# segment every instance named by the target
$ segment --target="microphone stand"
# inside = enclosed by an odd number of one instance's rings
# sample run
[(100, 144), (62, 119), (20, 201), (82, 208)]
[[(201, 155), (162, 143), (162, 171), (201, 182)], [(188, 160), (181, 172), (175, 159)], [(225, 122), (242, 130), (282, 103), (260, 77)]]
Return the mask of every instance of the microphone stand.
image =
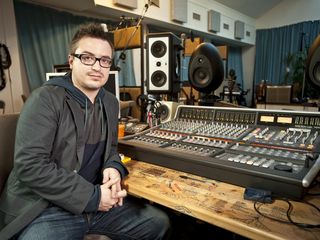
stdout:
[[(120, 59), (123, 60), (127, 59), (126, 58), (125, 52), (127, 49), (132, 39), (135, 35), (141, 24), (142, 20), (143, 20), (146, 13), (149, 7), (149, 5), (147, 4), (145, 4), (143, 11), (140, 17), (139, 18), (138, 22), (135, 27), (134, 32), (133, 30), (129, 38), (126, 43), (124, 48), (122, 50), (114, 65), (116, 70), (119, 71), (122, 69), (118, 66)], [(123, 16), (122, 15), (121, 21), (118, 25), (116, 29), (117, 31), (119, 28), (123, 23), (126, 18)], [(141, 110), (141, 120), (142, 118), (142, 108)], [(143, 63), (141, 66), (143, 67)]]
[[(146, 13), (149, 7), (148, 3), (147, 5), (146, 3), (143, 10), (143, 12), (139, 18), (137, 25), (136, 24), (135, 29), (131, 34), (125, 46), (121, 52), (115, 64), (116, 68), (118, 68), (118, 64), (120, 60), (120, 59), (125, 60), (126, 56), (125, 57), (125, 52), (127, 49), (132, 39), (136, 33), (140, 26), (142, 21), (143, 20)], [(123, 16), (122, 20), (122, 22), (124, 18)], [(120, 25), (121, 24), (117, 25), (120, 26)], [(118, 30), (118, 27), (117, 28)]]

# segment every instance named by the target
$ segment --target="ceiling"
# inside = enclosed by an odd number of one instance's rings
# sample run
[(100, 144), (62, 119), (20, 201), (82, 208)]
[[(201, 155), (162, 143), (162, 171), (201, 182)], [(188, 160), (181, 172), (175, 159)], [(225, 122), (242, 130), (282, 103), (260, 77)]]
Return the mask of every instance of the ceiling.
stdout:
[[(278, 4), (284, 0), (215, 0), (213, 1), (218, 2), (224, 5), (253, 18), (259, 18)], [(94, 1), (82, 0), (70, 0), (66, 1), (60, 0), (26, 0), (24, 1), (43, 4), (50, 6), (57, 7), (62, 6), (66, 9), (78, 10), (80, 11), (85, 9), (94, 8)]]
[[(214, 0), (241, 13), (256, 19), (260, 17), (270, 10), (275, 6), (285, 0)], [(105, 8), (94, 5), (94, 0), (67, 0), (69, 1), (61, 0), (23, 0), (29, 2), (42, 4), (46, 6), (64, 9), (72, 11), (81, 12), (81, 14), (86, 14), (91, 17), (93, 13), (96, 18), (105, 16)], [(188, 31), (191, 29), (186, 28), (173, 24), (168, 24), (156, 19), (151, 19), (145, 18), (144, 23), (156, 25), (162, 27), (168, 31), (175, 31), (179, 32)], [(225, 44), (227, 43), (231, 45), (246, 45), (246, 43), (240, 42), (235, 40), (229, 39), (219, 36), (215, 36), (215, 44)], [(108, 17), (111, 19), (116, 19), (118, 20), (122, 13), (117, 10), (108, 9)], [(200, 36), (203, 34), (201, 32), (194, 30), (194, 34)], [(125, 14), (130, 17), (129, 13)]]
[(244, 14), (253, 18), (259, 18), (278, 4), (284, 0), (215, 0), (215, 1), (240, 12)]

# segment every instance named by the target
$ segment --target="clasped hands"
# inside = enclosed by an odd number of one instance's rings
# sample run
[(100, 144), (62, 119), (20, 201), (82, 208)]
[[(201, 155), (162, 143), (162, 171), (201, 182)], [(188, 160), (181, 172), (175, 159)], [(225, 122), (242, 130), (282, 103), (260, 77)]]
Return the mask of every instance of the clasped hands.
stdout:
[(127, 193), (126, 190), (121, 188), (121, 178), (120, 174), (117, 169), (111, 168), (106, 168), (103, 172), (103, 178), (102, 185), (100, 185), (101, 193), (101, 197), (98, 210), (101, 211), (107, 211), (116, 206), (122, 206), (123, 202), (123, 198), (126, 197)]

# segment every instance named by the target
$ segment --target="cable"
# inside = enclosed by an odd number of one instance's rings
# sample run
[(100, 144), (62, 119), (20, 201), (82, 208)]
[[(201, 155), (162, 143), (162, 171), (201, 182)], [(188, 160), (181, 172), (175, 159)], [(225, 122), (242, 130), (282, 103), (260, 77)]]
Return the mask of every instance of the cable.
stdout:
[(311, 187), (310, 185), (309, 190), (306, 194), (306, 195), (313, 196), (320, 196), (320, 192), (310, 192), (310, 189), (317, 187), (318, 184), (320, 184), (320, 182), (317, 178), (311, 183)]
[[(254, 202), (254, 208), (257, 213), (262, 216), (269, 219), (279, 222), (287, 224), (292, 224), (298, 227), (303, 228), (320, 228), (320, 224), (314, 224), (302, 223), (293, 221), (291, 215), (293, 208), (293, 206), (289, 199), (283, 198), (277, 198), (277, 200), (281, 200), (287, 203), (288, 204), (288, 208), (286, 212), (286, 215), (288, 220), (284, 220), (274, 217), (267, 215), (261, 212), (259, 209), (264, 203), (257, 201)], [(309, 202), (305, 201), (300, 201), (300, 202), (308, 205), (320, 212), (320, 208), (313, 204)], [(260, 203), (260, 204), (258, 207), (257, 204)], [(266, 197), (265, 195), (263, 198)]]
[[(261, 202), (257, 200), (257, 201), (254, 202), (254, 208), (256, 212), (260, 215), (264, 217), (278, 222), (285, 223), (291, 223), (288, 221), (284, 220), (270, 216), (267, 215), (261, 212), (259, 209), (262, 205), (263, 205), (265, 204)], [(267, 197), (272, 197), (270, 196), (263, 196), (262, 199), (266, 198)], [(260, 203), (260, 204), (258, 207), (257, 204)]]
[[(298, 227), (303, 228), (320, 228), (320, 224), (318, 224), (312, 225), (314, 224), (301, 223), (293, 221), (291, 217), (291, 213), (293, 209), (293, 208), (292, 204), (288, 201), (288, 204), (289, 202), (291, 206), (290, 207), (287, 212), (287, 217), (290, 222), (291, 223)], [(308, 205), (313, 207), (314, 208), (319, 212), (320, 212), (320, 209), (318, 207), (311, 203), (304, 201), (301, 202), (304, 203)]]

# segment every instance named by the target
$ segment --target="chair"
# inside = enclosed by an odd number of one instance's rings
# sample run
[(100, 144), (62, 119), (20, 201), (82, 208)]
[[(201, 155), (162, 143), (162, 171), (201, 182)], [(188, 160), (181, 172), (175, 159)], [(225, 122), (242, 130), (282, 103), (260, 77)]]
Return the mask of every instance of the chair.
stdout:
[[(0, 196), (2, 192), (6, 181), (13, 166), (14, 151), (15, 137), (16, 127), (19, 114), (4, 114), (0, 116), (0, 149), (1, 147), (0, 154)], [(89, 234), (84, 237), (84, 240), (111, 240), (107, 236), (95, 234)]]
[(0, 144), (1, 148), (0, 155), (0, 194), (1, 194), (6, 181), (12, 168), (13, 164), (14, 145), (15, 139), (15, 131), (18, 118), (19, 114), (2, 114), (4, 115), (0, 115)]
[(5, 112), (5, 102), (2, 100), (0, 100), (0, 109), (2, 109), (2, 114), (6, 113)]

